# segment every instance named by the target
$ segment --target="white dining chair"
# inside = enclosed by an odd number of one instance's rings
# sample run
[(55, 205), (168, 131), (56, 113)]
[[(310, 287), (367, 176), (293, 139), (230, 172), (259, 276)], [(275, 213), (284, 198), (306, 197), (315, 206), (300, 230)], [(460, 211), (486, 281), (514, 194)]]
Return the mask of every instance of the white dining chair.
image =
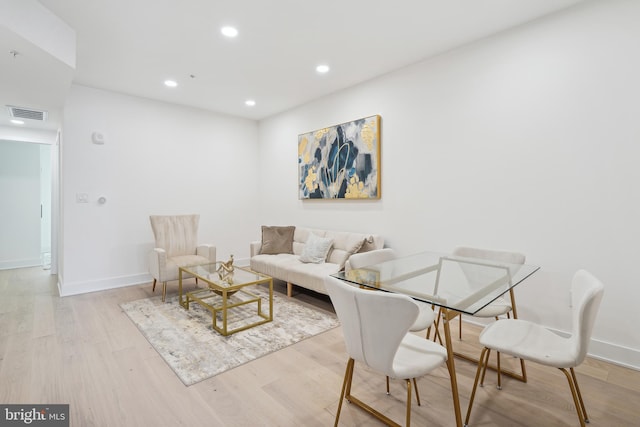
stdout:
[[(360, 269), (372, 265), (395, 259), (396, 255), (394, 250), (390, 248), (384, 248), (355, 254), (348, 258), (352, 269)], [(436, 313), (433, 309), (432, 305), (418, 301), (414, 301), (418, 304), (420, 311), (415, 323), (409, 328), (412, 332), (430, 329), (434, 322), (436, 317)]]
[[(455, 248), (451, 254), (461, 257), (484, 260), (498, 263), (517, 264), (521, 265), (525, 263), (525, 255), (515, 252), (502, 251), (461, 246)], [(477, 312), (473, 316), (477, 318), (493, 318), (497, 320), (502, 316), (517, 318), (517, 312), (514, 292), (512, 288), (508, 293), (508, 299), (504, 297), (500, 297)], [(520, 365), (521, 375), (513, 374), (514, 377), (526, 383), (526, 369), (524, 360), (520, 359)], [(462, 339), (462, 313), (459, 316), (459, 339)], [(500, 352), (496, 354), (498, 369), (500, 365)], [(464, 355), (459, 356), (475, 362), (473, 359), (469, 358)]]
[(325, 285), (341, 324), (347, 351), (349, 357), (345, 373), (334, 425), (338, 425), (342, 404), (344, 399), (366, 411), (388, 425), (395, 426), (400, 425), (351, 394), (355, 361), (392, 378), (404, 380), (407, 388), (406, 407), (406, 426), (410, 426), (412, 382), (415, 390), (417, 400), (420, 405), (416, 379), (432, 371), (446, 362), (447, 354), (445, 347), (407, 332), (418, 316), (419, 308), (409, 296), (384, 292), (373, 292), (350, 285), (329, 275), (325, 280)]
[[(584, 427), (589, 421), (574, 369), (583, 362), (586, 356), (595, 320), (604, 291), (604, 285), (590, 273), (584, 270), (579, 270), (573, 276), (571, 288), (571, 302), (572, 334), (569, 338), (561, 336), (540, 325), (522, 319), (502, 319), (485, 327), (478, 338), (483, 347), (479, 361), (465, 422), (468, 425), (480, 375), (482, 386), (490, 352), (493, 350), (543, 365), (560, 369), (566, 376), (581, 426)], [(498, 370), (498, 384), (502, 383)]]
[[(396, 255), (394, 250), (390, 248), (381, 249), (355, 254), (350, 257), (350, 264), (351, 268), (356, 269), (364, 268), (376, 264), (395, 259)], [(432, 305), (419, 301), (413, 301), (419, 306), (419, 314), (415, 321), (408, 330), (412, 332), (421, 331), (427, 329), (427, 333), (426, 338), (429, 339), (431, 328), (434, 324), (436, 318), (436, 314)], [(390, 393), (389, 377), (387, 375), (386, 382), (387, 395)], [(439, 332), (435, 329), (436, 334)]]

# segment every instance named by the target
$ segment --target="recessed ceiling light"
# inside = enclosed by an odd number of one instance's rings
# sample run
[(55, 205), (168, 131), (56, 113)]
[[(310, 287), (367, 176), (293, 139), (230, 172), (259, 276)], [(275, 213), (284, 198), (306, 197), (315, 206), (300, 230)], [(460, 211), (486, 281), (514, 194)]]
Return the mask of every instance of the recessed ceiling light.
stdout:
[(246, 100), (245, 103), (247, 106), (254, 106), (256, 105), (256, 101), (251, 99), (248, 100)]
[(221, 28), (221, 33), (226, 37), (233, 38), (237, 36), (238, 34), (238, 30), (234, 27), (230, 26), (226, 26)]
[(316, 71), (319, 73), (323, 74), (328, 72), (330, 69), (328, 65), (323, 64), (316, 66)]
[(24, 121), (15, 119), (10, 119), (11, 123), (19, 125), (23, 125), (24, 123)]
[(164, 83), (167, 87), (177, 87), (177, 82), (173, 80), (165, 80)]

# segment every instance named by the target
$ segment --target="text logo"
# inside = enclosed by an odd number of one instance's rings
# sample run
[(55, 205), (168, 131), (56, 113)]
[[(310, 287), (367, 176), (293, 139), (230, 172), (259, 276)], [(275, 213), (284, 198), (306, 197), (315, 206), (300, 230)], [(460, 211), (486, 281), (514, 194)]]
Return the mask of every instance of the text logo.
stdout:
[(30, 426), (45, 427), (69, 427), (69, 404), (54, 404), (50, 405), (34, 404), (10, 404), (8, 405), (0, 405), (0, 427)]

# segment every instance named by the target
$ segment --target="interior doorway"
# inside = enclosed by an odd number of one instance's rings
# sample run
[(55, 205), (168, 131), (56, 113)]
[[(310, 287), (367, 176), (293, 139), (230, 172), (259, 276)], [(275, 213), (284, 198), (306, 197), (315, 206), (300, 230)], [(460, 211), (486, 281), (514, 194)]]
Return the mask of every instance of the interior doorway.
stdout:
[(0, 233), (3, 237), (0, 241), (0, 269), (7, 269), (40, 266), (47, 269), (51, 268), (52, 250), (52, 209), (54, 173), (57, 147), (47, 144), (20, 141), (0, 140), (0, 197), (3, 201), (0, 208)]

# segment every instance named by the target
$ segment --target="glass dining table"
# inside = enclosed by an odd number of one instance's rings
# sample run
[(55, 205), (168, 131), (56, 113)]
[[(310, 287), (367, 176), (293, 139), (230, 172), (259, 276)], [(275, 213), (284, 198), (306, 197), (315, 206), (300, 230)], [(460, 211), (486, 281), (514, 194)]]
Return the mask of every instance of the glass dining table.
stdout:
[(448, 354), (447, 365), (449, 371), (457, 426), (462, 426), (457, 380), (455, 372), (454, 352), (451, 339), (449, 322), (461, 314), (473, 315), (506, 293), (513, 292), (513, 288), (535, 273), (540, 267), (526, 264), (513, 264), (433, 252), (423, 252), (416, 254), (402, 257), (357, 269), (335, 273), (334, 277), (358, 286), (407, 295), (417, 300), (428, 303), (439, 309), (439, 314), (444, 331), (445, 345)]

